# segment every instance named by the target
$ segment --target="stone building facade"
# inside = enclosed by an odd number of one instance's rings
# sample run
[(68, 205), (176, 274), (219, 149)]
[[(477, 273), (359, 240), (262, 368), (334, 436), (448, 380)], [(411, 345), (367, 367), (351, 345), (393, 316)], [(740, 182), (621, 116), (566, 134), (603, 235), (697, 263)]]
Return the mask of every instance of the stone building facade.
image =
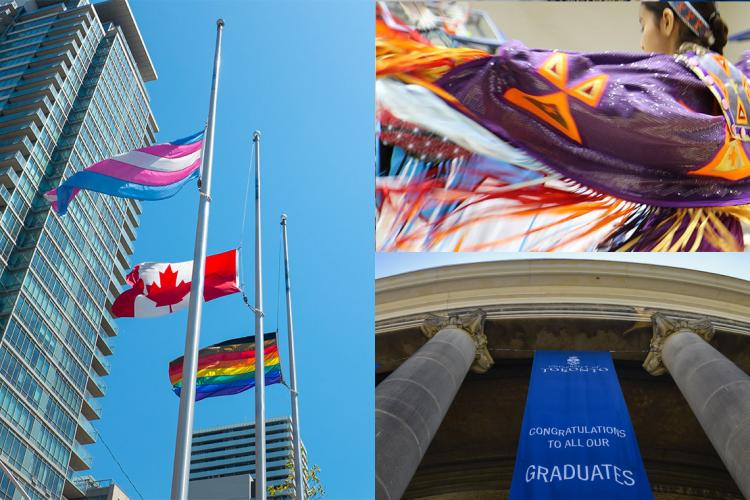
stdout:
[(556, 259), (498, 261), (427, 269), (376, 280), (376, 498), (381, 499), (494, 499), (508, 496), (534, 350), (611, 350), (654, 495), (656, 499), (735, 498), (750, 497), (750, 356), (750, 283), (725, 276), (670, 267), (616, 262)]

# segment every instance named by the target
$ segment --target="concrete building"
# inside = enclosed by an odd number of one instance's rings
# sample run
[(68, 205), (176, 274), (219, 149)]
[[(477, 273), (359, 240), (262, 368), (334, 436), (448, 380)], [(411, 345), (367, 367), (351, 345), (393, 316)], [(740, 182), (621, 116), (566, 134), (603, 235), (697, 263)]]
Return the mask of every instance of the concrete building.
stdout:
[(750, 282), (708, 273), (653, 265), (600, 261), (548, 259), (497, 261), (433, 268), (383, 278), (376, 280), (376, 498), (381, 499), (494, 499), (508, 496), (534, 350), (611, 350), (654, 496), (658, 499), (736, 498), (750, 497), (750, 361)]
[(255, 490), (252, 477), (249, 473), (245, 474), (228, 476), (190, 481), (188, 496), (188, 500), (249, 500), (255, 497)]
[[(157, 78), (127, 0), (111, 0), (91, 5), (88, 1), (16, 0), (0, 7), (0, 456), (33, 499), (82, 498), (85, 494), (74, 480), (75, 473), (89, 469), (93, 461), (84, 446), (97, 440), (90, 421), (101, 417), (101, 405), (96, 401), (108, 390), (102, 378), (110, 372), (111, 339), (118, 331), (107, 309), (125, 278), (141, 208), (136, 202), (81, 191), (64, 218), (53, 213), (42, 195), (73, 173), (103, 158), (152, 143), (157, 129), (143, 82)], [(0, 473), (0, 498), (20, 498), (9, 480)]]
[[(242, 499), (251, 497), (242, 496), (248, 491), (249, 483), (247, 479), (255, 476), (255, 428), (253, 423), (243, 423), (200, 430), (193, 433), (190, 474), (189, 498), (196, 500), (206, 500), (212, 497), (202, 496), (213, 491), (222, 491), (222, 495), (216, 495), (212, 498), (223, 498)], [(266, 463), (267, 485), (271, 487), (283, 484), (291, 472), (287, 465), (293, 456), (291, 417), (280, 417), (266, 420)], [(283, 500), (292, 500), (294, 496), (294, 488), (268, 498)], [(303, 445), (303, 469), (306, 459)]]
[(83, 476), (74, 480), (80, 489), (86, 493), (82, 500), (130, 500), (129, 496), (125, 494), (121, 488), (111, 480), (97, 480), (90, 476)]

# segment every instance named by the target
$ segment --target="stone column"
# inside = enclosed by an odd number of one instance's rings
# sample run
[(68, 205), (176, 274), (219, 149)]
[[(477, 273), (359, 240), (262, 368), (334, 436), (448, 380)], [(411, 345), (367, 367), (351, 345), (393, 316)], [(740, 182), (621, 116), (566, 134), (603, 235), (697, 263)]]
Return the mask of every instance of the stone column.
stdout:
[(657, 375), (669, 372), (734, 480), (746, 498), (750, 498), (750, 377), (708, 343), (714, 334), (711, 324), (707, 320), (689, 321), (668, 319), (659, 313), (653, 316), (654, 333), (649, 354), (643, 366), (652, 374)]
[(375, 399), (376, 441), (376, 499), (381, 500), (398, 500), (402, 496), (470, 368), (480, 374), (492, 367), (493, 361), (486, 346), (487, 341), (483, 331), (485, 313), (479, 309), (470, 313), (446, 317), (429, 315), (422, 325), (422, 331), (430, 340), (424, 345), (387, 378), (377, 386)]

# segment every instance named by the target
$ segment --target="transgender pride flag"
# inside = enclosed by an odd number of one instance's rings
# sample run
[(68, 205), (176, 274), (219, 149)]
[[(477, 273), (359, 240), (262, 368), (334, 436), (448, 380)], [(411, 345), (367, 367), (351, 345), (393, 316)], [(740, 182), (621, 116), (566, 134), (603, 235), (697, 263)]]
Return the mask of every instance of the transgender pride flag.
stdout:
[(204, 131), (201, 131), (188, 137), (167, 143), (150, 146), (132, 151), (101, 161), (74, 174), (57, 188), (46, 193), (45, 197), (60, 215), (64, 215), (70, 202), (82, 188), (114, 196), (144, 200), (160, 200), (174, 196), (189, 180), (198, 179)]

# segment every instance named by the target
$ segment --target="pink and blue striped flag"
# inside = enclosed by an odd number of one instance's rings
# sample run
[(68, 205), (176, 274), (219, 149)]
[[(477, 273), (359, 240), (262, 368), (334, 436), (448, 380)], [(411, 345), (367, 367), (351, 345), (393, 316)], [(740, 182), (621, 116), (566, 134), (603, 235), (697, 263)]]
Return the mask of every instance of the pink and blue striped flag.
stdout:
[(142, 200), (161, 200), (175, 195), (185, 184), (199, 176), (204, 131), (201, 131), (190, 136), (167, 143), (145, 147), (103, 160), (76, 173), (66, 180), (57, 188), (46, 193), (45, 197), (59, 214), (64, 215), (71, 200), (83, 189), (120, 197)]

